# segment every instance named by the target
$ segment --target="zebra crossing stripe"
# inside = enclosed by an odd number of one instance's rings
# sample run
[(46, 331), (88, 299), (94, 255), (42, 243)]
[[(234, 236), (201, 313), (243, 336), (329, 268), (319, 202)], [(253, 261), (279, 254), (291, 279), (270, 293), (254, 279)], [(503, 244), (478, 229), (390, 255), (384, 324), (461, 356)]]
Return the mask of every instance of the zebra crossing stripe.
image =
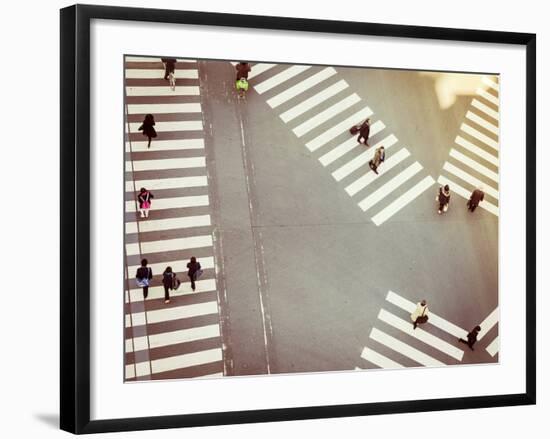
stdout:
[(404, 366), (369, 348), (365, 347), (361, 353), (361, 357), (367, 361), (381, 368), (394, 369), (403, 368)]
[(168, 84), (165, 86), (145, 86), (141, 87), (133, 86), (126, 86), (126, 96), (140, 96), (142, 97), (147, 96), (200, 96), (200, 90), (198, 86), (179, 86), (172, 90)]
[(369, 149), (342, 166), (332, 173), (333, 178), (337, 181), (341, 181), (341, 180), (349, 175), (362, 166), (368, 163), (373, 157), (376, 149), (380, 146), (384, 146), (386, 152), (393, 144), (397, 143), (397, 138), (392, 134), (386, 137), (386, 138), (374, 145), (369, 148)]
[(276, 66), (277, 64), (260, 63), (253, 65), (251, 71), (249, 74), (248, 78), (249, 80), (254, 78), (254, 77), (258, 76)]
[(499, 84), (489, 78), (485, 76), (482, 79), (483, 83), (491, 88), (496, 91), (499, 92)]
[(192, 249), (206, 247), (211, 247), (213, 244), (211, 235), (203, 235), (201, 236), (194, 236), (182, 238), (169, 239), (154, 241), (149, 241), (138, 243), (134, 243), (126, 244), (126, 252), (128, 256), (135, 255), (149, 254), (172, 251)]
[[(199, 131), (203, 129), (203, 125), (201, 120), (195, 120), (193, 121), (176, 121), (156, 122), (155, 126), (155, 130), (158, 132), (189, 131)], [(141, 132), (138, 129), (142, 123), (140, 122), (125, 124), (126, 130), (129, 124), (131, 134), (132, 133), (137, 133)]]
[(484, 99), (498, 107), (499, 105), (499, 99), (485, 90), (480, 88), (481, 89), (477, 89), (476, 93), (480, 96), (484, 98)]
[(126, 152), (148, 152), (181, 150), (204, 149), (204, 139), (200, 138), (188, 139), (164, 140), (155, 140), (150, 149), (147, 146), (148, 141), (140, 141), (126, 142)]
[(479, 140), (483, 143), (491, 147), (497, 151), (499, 150), (498, 142), (483, 134), (469, 125), (465, 123), (463, 123), (460, 128), (464, 132)]
[[(209, 206), (209, 199), (208, 195), (201, 195), (199, 196), (192, 196), (168, 198), (154, 198), (154, 211), (161, 210), (194, 207)], [(126, 212), (130, 213), (132, 212), (136, 212), (136, 208), (137, 204), (135, 200), (130, 201), (126, 201)], [(133, 233), (128, 231), (128, 225), (127, 227), (127, 233)]]
[[(177, 229), (210, 226), (211, 224), (210, 215), (201, 215), (199, 216), (194, 216), (170, 218), (165, 219), (149, 220), (139, 221), (139, 233), (172, 230)], [(126, 225), (126, 234), (138, 233), (138, 222), (128, 222)]]
[(192, 328), (138, 337), (131, 339), (126, 339), (126, 352), (138, 352), (144, 350), (169, 346), (181, 343), (196, 341), (220, 336), (219, 325), (217, 324)]
[[(125, 58), (125, 62), (155, 62), (162, 63), (162, 62), (161, 58), (150, 57), (132, 56), (126, 56)], [(181, 59), (177, 58), (177, 63), (196, 63), (197, 61), (198, 60), (185, 59)]]
[[(164, 79), (165, 69), (138, 69), (126, 68), (125, 73), (126, 79)], [(177, 69), (177, 67), (174, 75), (176, 79), (198, 79), (198, 69)]]
[(485, 184), (480, 180), (463, 171), (452, 164), (448, 162), (445, 162), (443, 169), (475, 187), (479, 187), (480, 185), (484, 185), (484, 191), (492, 197), (498, 200), (499, 198), (499, 194), (497, 190), (490, 186)]
[(486, 347), (486, 351), (493, 357), (499, 352), (499, 336), (498, 336)]
[(393, 327), (419, 340), (461, 362), (464, 354), (462, 350), (421, 329), (422, 328), (413, 329), (411, 322), (399, 318), (383, 309), (381, 309), (378, 315), (378, 318)]
[[(438, 177), (438, 183), (442, 185), (449, 185), (452, 192), (462, 197), (467, 200), (469, 200), (472, 191), (467, 190), (458, 184), (443, 176)], [(499, 211), (498, 207), (485, 200), (479, 203), (479, 207), (484, 209), (498, 217), (499, 215)]]
[[(182, 273), (187, 272), (187, 265), (188, 261), (180, 260), (174, 260), (170, 261), (165, 261), (158, 263), (151, 263), (147, 265), (152, 269), (154, 275), (163, 273), (163, 272), (167, 266), (170, 266), (175, 273)], [(203, 269), (209, 269), (214, 268), (214, 260), (211, 256), (209, 257), (202, 257), (197, 259)], [(140, 265), (134, 265), (128, 267), (128, 274), (130, 277), (129, 281), (133, 281), (136, 272)]]
[(499, 159), (493, 155), (480, 148), (468, 141), (459, 136), (456, 136), (455, 143), (461, 146), (471, 152), (475, 154), (497, 167), (499, 166)]
[(498, 121), (499, 117), (499, 115), (497, 111), (495, 111), (486, 105), (476, 99), (472, 99), (472, 106), (483, 112), (488, 115), (494, 119)]
[(499, 128), (493, 124), (480, 117), (476, 114), (470, 111), (468, 111), (466, 115), (466, 119), (467, 118), (474, 122), (478, 125), (486, 129), (494, 134), (498, 136), (499, 132)]
[(328, 67), (284, 91), (268, 100), (267, 103), (270, 107), (275, 108), (318, 84), (336, 74), (336, 70), (332, 67)]
[(125, 367), (125, 379), (127, 380), (139, 377), (145, 376), (149, 376), (151, 374), (149, 362), (142, 362), (144, 363), (132, 364), (127, 364)]
[(486, 167), (471, 159), (463, 154), (452, 148), (450, 152), (450, 156), (461, 162), (474, 170), (479, 173), (487, 177), (497, 183), (499, 182), (499, 177), (497, 173), (492, 171)]
[(312, 140), (306, 143), (306, 147), (312, 152), (321, 147), (342, 133), (348, 130), (352, 126), (362, 121), (372, 115), (372, 110), (368, 107), (364, 107), (364, 108), (330, 128)]
[[(197, 295), (197, 294), (210, 292), (216, 290), (216, 283), (215, 279), (203, 279), (195, 282), (196, 289), (193, 291), (190, 286), (190, 282), (182, 282), (178, 290), (172, 290), (170, 293), (170, 297), (175, 297), (191, 295)], [(125, 303), (131, 303), (140, 302), (144, 300), (148, 301), (162, 299), (164, 298), (164, 290), (163, 286), (158, 286), (156, 287), (150, 287), (148, 291), (148, 295), (146, 299), (143, 298), (143, 292), (141, 288), (136, 288), (129, 290), (130, 295), (125, 297)], [(181, 272), (174, 271), (182, 281), (182, 277), (188, 278), (184, 272), (183, 276), (180, 276)], [(161, 271), (156, 273), (163, 273)]]
[(412, 347), (389, 335), (373, 327), (370, 334), (370, 338), (382, 344), (403, 355), (424, 366), (444, 366), (444, 363), (424, 353), (417, 349)]
[(418, 162), (415, 162), (368, 196), (359, 203), (359, 207), (364, 211), (369, 209), (411, 178), (419, 172), (421, 171), (422, 167)]
[(349, 87), (346, 81), (341, 80), (336, 83), (326, 88), (283, 113), (279, 117), (286, 123), (287, 123), (325, 101), (339, 93), (341, 91)]
[[(145, 312), (133, 313), (131, 315), (133, 320), (139, 322), (143, 322), (147, 321), (148, 324), (152, 324), (177, 320), (194, 317), (209, 315), (218, 313), (218, 306), (217, 301), (210, 301), (212, 302), (207, 302), (182, 306), (162, 308), (162, 309), (147, 311), (147, 319), (143, 316)], [(133, 327), (137, 326), (134, 322)]]
[(201, 103), (167, 103), (163, 104), (127, 104), (128, 114), (160, 114), (183, 113), (202, 113)]
[[(411, 155), (406, 148), (402, 148), (396, 153), (390, 156), (379, 169), (379, 174), (377, 175), (373, 172), (369, 170), (366, 174), (360, 177), (345, 188), (346, 192), (351, 196), (353, 196), (374, 181), (380, 176), (388, 172), (397, 165)], [(359, 207), (361, 207), (361, 203), (359, 203)]]
[[(193, 177), (185, 177), (173, 178), (157, 179), (141, 180), (134, 182), (130, 181), (126, 181), (126, 192), (134, 192), (136, 188), (146, 187), (149, 190), (174, 189), (182, 189), (186, 188), (207, 186), (207, 176), (195, 176)], [(153, 206), (155, 202), (153, 201)]]
[(286, 81), (311, 68), (311, 66), (301, 65), (296, 65), (288, 68), (281, 72), (258, 84), (254, 86), (254, 87), (258, 94), (262, 94), (267, 91), (268, 91)]
[(203, 365), (222, 361), (223, 357), (221, 347), (209, 350), (196, 352), (170, 357), (155, 360), (151, 361), (151, 370), (152, 374), (160, 373), (195, 366)]
[(477, 340), (479, 341), (480, 340), (497, 324), (499, 315), (499, 308), (497, 307), (490, 313), (484, 321), (479, 324), (481, 328), (481, 330), (478, 334)]
[[(325, 167), (338, 159), (356, 147), (362, 145), (357, 142), (356, 136), (353, 136), (353, 138), (349, 139), (322, 156), (318, 159), (321, 163)], [(385, 126), (382, 121), (375, 121), (370, 127), (370, 135), (371, 137), (377, 134), (385, 128)]]
[(145, 160), (126, 161), (126, 171), (154, 171), (159, 170), (176, 169), (197, 168), (206, 166), (205, 157), (201, 156), (202, 157), (176, 158), (165, 159)]
[(360, 101), (360, 99), (358, 95), (354, 93), (323, 111), (317, 114), (303, 123), (294, 128), (293, 131), (297, 137), (301, 137), (338, 114)]

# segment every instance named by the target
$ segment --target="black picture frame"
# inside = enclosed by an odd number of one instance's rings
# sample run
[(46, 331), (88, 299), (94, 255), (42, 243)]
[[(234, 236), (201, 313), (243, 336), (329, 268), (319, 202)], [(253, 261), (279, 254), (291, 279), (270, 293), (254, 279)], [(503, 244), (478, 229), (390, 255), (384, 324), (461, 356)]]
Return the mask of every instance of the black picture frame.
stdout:
[[(60, 248), (61, 252), (60, 331), (60, 428), (75, 434), (278, 421), (447, 410), (535, 404), (536, 398), (536, 122), (536, 34), (321, 20), (136, 8), (76, 5), (60, 10), (60, 64), (61, 198)], [(528, 159), (526, 163), (526, 357), (525, 393), (489, 396), (321, 406), (215, 413), (188, 414), (120, 419), (90, 420), (90, 270), (90, 83), (90, 24), (92, 19), (171, 23), (310, 32), (317, 32), (452, 41), (498, 43), (524, 46), (526, 50), (526, 142)]]

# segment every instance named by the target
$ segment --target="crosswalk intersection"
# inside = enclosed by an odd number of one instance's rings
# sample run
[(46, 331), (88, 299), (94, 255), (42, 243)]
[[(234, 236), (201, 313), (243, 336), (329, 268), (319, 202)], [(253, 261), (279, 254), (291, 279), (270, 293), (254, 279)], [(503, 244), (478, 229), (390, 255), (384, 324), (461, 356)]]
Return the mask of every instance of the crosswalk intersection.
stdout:
[[(175, 90), (170, 89), (168, 81), (164, 80), (164, 69), (160, 58), (140, 57), (125, 57), (126, 120), (126, 171), (125, 220), (127, 275), (125, 298), (125, 380), (140, 380), (224, 376), (224, 363), (212, 231), (199, 79), (197, 62), (192, 60), (178, 60), (175, 74), (176, 84)], [(147, 258), (154, 275), (147, 299), (143, 298), (143, 290), (135, 285), (135, 274), (142, 258)], [(170, 303), (164, 303), (164, 289), (161, 282), (162, 272), (170, 265), (182, 283), (178, 290), (170, 292)], [(148, 218), (140, 218), (136, 202), (136, 194), (142, 186), (153, 192), (152, 207)], [(155, 114), (157, 136), (148, 148), (146, 139), (138, 129), (147, 113)], [(196, 283), (196, 290), (192, 292), (186, 266), (191, 256), (196, 256), (205, 272)]]

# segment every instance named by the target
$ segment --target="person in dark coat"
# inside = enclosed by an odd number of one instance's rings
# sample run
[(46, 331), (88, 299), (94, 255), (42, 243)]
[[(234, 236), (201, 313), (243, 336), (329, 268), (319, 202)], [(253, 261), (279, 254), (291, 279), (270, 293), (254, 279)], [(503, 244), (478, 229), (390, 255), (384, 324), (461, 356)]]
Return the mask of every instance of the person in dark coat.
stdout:
[(467, 206), (469, 211), (474, 212), (480, 202), (484, 200), (485, 193), (483, 192), (482, 187), (479, 187), (474, 190), (471, 195), (469, 201), (468, 199)]
[(361, 125), (359, 128), (359, 135), (357, 139), (358, 144), (359, 143), (363, 143), (367, 146), (369, 146), (368, 141), (368, 139), (370, 131), (370, 118), (367, 118)]
[(165, 303), (169, 303), (170, 299), (169, 290), (174, 288), (174, 285), (176, 276), (171, 267), (169, 266), (168, 265), (163, 273), (163, 280), (162, 280), (165, 293)]
[(165, 68), (164, 80), (168, 80), (169, 75), (170, 73), (175, 74), (175, 68), (177, 60), (173, 58), (161, 58)]
[(380, 147), (376, 149), (373, 159), (369, 161), (369, 165), (372, 170), (377, 174), (378, 174), (377, 169), (382, 162), (384, 162), (385, 158), (385, 150), (383, 146), (380, 146)]
[(249, 63), (245, 62), (239, 62), (236, 66), (237, 75), (236, 76), (236, 81), (238, 81), (242, 78), (248, 79), (248, 75), (251, 70), (251, 67)]
[(467, 340), (465, 340), (461, 338), (459, 338), (459, 342), (466, 343), (473, 352), (473, 346), (477, 340), (478, 333), (480, 332), (481, 328), (479, 325), (472, 329), (472, 331), (467, 334)]
[(144, 132), (142, 134), (148, 138), (148, 148), (150, 148), (151, 140), (153, 138), (157, 137), (157, 134), (154, 127), (155, 125), (154, 116), (151, 114), (147, 114), (144, 119), (142, 125), (137, 129)]
[(151, 201), (154, 197), (152, 193), (147, 190), (146, 188), (142, 187), (137, 197), (139, 205), (139, 209), (141, 214), (141, 218), (148, 218), (149, 210), (151, 206)]
[(149, 285), (153, 276), (152, 269), (149, 267), (147, 267), (148, 262), (147, 259), (142, 259), (141, 266), (137, 269), (136, 274), (136, 281), (137, 285), (143, 288), (143, 295), (144, 299), (147, 298)]
[(438, 214), (440, 214), (447, 211), (450, 200), (450, 190), (448, 185), (446, 185), (439, 188), (439, 192), (437, 198), (436, 196), (436, 200), (440, 203), (439, 204)]
[(187, 263), (188, 273), (187, 273), (189, 278), (190, 278), (192, 290), (195, 291), (195, 282), (202, 272), (200, 263), (197, 262), (195, 256), (191, 257), (191, 258), (189, 263)]

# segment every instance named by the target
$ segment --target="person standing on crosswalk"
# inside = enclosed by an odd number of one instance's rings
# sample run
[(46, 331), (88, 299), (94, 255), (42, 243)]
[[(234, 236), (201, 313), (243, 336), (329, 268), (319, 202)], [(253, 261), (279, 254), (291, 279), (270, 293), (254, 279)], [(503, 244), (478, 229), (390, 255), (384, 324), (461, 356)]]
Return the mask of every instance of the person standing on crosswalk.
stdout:
[(437, 202), (438, 200), (439, 204), (438, 214), (442, 214), (440, 213), (445, 212), (449, 209), (448, 208), (450, 200), (450, 190), (448, 185), (446, 185), (439, 188), (439, 192), (437, 198), (436, 196), (436, 200)]
[(145, 300), (148, 295), (148, 290), (151, 281), (153, 277), (152, 269), (149, 267), (147, 267), (148, 261), (144, 258), (141, 262), (141, 266), (137, 269), (136, 274), (136, 284), (143, 289), (143, 296)]
[(151, 201), (154, 197), (154, 195), (146, 189), (147, 188), (142, 187), (139, 194), (137, 198), (138, 200), (140, 213), (142, 218), (148, 218), (149, 212), (150, 207), (151, 209)]
[(373, 159), (369, 161), (369, 165), (372, 170), (377, 174), (378, 174), (377, 170), (379, 166), (385, 159), (385, 151), (384, 146), (381, 146), (375, 150), (375, 153)]
[(154, 127), (155, 125), (154, 116), (151, 114), (147, 114), (144, 119), (144, 120), (142, 124), (138, 129), (139, 131), (143, 131), (143, 133), (142, 134), (148, 138), (148, 148), (150, 148), (151, 143), (151, 139), (157, 137), (157, 135), (156, 131)]
[(474, 351), (473, 346), (477, 340), (478, 333), (481, 331), (481, 327), (478, 325), (471, 330), (467, 335), (467, 340), (460, 338), (457, 340), (460, 342), (467, 344), (472, 351)]
[(192, 291), (195, 291), (196, 285), (195, 287), (195, 282), (202, 273), (201, 264), (198, 262), (194, 256), (190, 258), (190, 262), (188, 264), (187, 262), (188, 274), (187, 272), (189, 279), (190, 277)]
[(413, 331), (417, 326), (419, 324), (426, 323), (428, 320), (428, 314), (429, 310), (428, 309), (426, 300), (423, 300), (417, 304), (416, 308), (410, 317), (413, 323)]
[(480, 186), (473, 191), (467, 203), (468, 210), (471, 212), (474, 212), (480, 202), (484, 200), (485, 193), (483, 192), (483, 188), (484, 187)]

